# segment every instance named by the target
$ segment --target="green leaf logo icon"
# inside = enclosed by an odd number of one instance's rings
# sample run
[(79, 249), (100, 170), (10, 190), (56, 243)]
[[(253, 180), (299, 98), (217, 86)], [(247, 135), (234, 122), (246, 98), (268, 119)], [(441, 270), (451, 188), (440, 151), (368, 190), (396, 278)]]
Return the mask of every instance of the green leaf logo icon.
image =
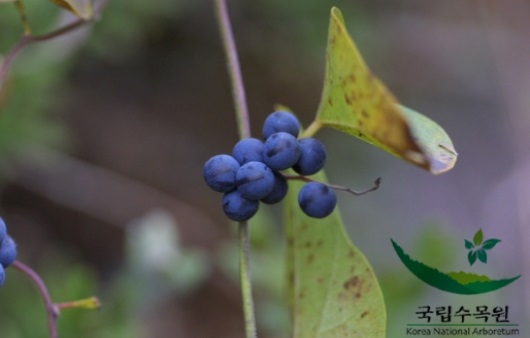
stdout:
[(480, 228), (473, 237), (473, 242), (469, 241), (470, 240), (465, 240), (465, 247), (469, 250), (468, 255), (468, 261), (471, 266), (477, 261), (477, 259), (481, 262), (485, 264), (487, 263), (487, 254), (486, 250), (491, 250), (494, 246), (502, 240), (492, 238), (485, 241), (483, 241), (483, 233)]
[(479, 246), (482, 242), (483, 238), (483, 233), (481, 229), (474, 235), (473, 240), (475, 246)]

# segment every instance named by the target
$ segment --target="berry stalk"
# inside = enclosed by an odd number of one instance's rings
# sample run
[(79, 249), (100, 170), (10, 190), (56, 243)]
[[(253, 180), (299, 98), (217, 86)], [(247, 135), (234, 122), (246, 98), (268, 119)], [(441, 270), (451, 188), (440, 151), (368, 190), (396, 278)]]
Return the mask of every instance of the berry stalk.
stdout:
[[(379, 176), (374, 182), (373, 186), (367, 189), (359, 191), (360, 190), (354, 190), (348, 187), (332, 184), (324, 184), (332, 189), (342, 191), (358, 196), (377, 190), (380, 186), (381, 182), (381, 178)], [(298, 180), (306, 182), (318, 182), (308, 177), (301, 175), (297, 175), (283, 174), (284, 178), (288, 180)]]
[[(243, 82), (234, 38), (225, 0), (215, 0), (216, 12), (224, 48), (227, 60), (227, 65), (231, 80), (233, 97), (234, 102), (239, 133), (241, 139), (250, 138), (251, 135), (248, 110)], [(252, 295), (250, 268), (250, 245), (248, 221), (239, 222), (240, 277), (241, 291), (242, 295), (246, 337), (251, 338), (257, 337), (257, 333), (254, 306)]]

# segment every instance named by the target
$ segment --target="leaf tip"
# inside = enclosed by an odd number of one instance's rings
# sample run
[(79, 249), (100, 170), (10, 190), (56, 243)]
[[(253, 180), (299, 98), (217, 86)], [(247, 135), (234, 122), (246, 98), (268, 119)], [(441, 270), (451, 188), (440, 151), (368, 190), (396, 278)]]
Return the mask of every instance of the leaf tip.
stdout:
[(331, 17), (335, 18), (337, 20), (342, 24), (346, 23), (345, 22), (341, 11), (338, 7), (333, 6), (331, 9)]

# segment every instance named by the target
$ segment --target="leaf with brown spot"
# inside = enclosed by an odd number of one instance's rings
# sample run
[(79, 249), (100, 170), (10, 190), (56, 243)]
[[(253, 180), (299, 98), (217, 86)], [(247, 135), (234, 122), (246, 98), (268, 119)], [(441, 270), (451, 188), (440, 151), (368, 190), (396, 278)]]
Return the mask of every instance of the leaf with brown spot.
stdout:
[(338, 8), (332, 8), (330, 21), (328, 43), (326, 55), (326, 72), (323, 92), (315, 123), (319, 126), (328, 126), (358, 137), (396, 156), (437, 174), (450, 170), (456, 162), (457, 154), (449, 137), (438, 124), (420, 114), (399, 105), (396, 99), (380, 80), (371, 73), (353, 41), (347, 32), (343, 16)]
[[(293, 338), (326, 338), (330, 337), (353, 338), (385, 338), (386, 314), (383, 296), (376, 277), (370, 265), (364, 256), (350, 241), (338, 210), (334, 211), (331, 215), (323, 219), (310, 218), (301, 211), (297, 201), (297, 194), (304, 182), (290, 181), (288, 194), (286, 198), (286, 228), (287, 247), (286, 262), (289, 283), (288, 288), (289, 302), (291, 309)], [(322, 172), (312, 177), (316, 180), (326, 182), (325, 176)], [(309, 247), (307, 243), (318, 243)]]

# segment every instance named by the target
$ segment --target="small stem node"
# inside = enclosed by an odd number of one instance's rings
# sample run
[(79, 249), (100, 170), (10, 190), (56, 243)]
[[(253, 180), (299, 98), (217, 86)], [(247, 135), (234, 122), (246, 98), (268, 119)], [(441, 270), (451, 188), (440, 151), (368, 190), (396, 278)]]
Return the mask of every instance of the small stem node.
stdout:
[(311, 137), (315, 135), (321, 128), (322, 127), (322, 123), (320, 121), (316, 120), (314, 120), (303, 133), (302, 136), (303, 137)]

